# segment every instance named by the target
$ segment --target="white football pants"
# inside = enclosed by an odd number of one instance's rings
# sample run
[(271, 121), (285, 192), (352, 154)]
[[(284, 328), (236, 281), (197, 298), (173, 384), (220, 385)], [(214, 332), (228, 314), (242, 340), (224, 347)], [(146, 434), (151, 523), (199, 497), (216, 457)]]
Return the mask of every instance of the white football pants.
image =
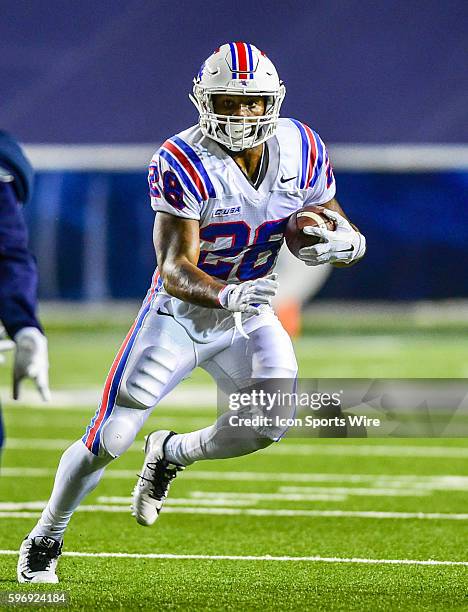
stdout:
[[(31, 537), (42, 535), (61, 539), (72, 514), (83, 498), (97, 486), (107, 464), (127, 450), (159, 401), (196, 367), (200, 366), (211, 374), (223, 392), (230, 393), (250, 385), (253, 379), (281, 379), (289, 381), (288, 391), (292, 391), (297, 372), (296, 360), (290, 339), (273, 312), (263, 313), (245, 322), (245, 329), (249, 336), (248, 341), (235, 330), (228, 331), (212, 342), (203, 344), (194, 342), (182, 326), (171, 316), (161, 314), (165, 296), (153, 296), (157, 298), (144, 304), (115, 359), (105, 383), (101, 403), (84, 436), (65, 451), (59, 465), (52, 494), (39, 522), (31, 533)], [(166, 456), (171, 462), (188, 465), (197, 460), (234, 457), (250, 453), (269, 445), (283, 433), (274, 428), (269, 432), (252, 428), (232, 428), (223, 414), (214, 425), (194, 432), (172, 436), (166, 447)]]

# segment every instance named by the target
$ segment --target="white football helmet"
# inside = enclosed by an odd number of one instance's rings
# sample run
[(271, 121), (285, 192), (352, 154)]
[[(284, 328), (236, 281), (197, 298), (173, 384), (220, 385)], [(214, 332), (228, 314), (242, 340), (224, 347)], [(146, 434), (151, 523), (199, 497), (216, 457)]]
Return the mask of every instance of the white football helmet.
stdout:
[[(199, 124), (203, 134), (233, 151), (240, 151), (254, 147), (273, 136), (276, 129), (281, 105), (285, 95), (285, 86), (279, 78), (275, 67), (264, 53), (251, 44), (242, 42), (233, 42), (222, 45), (204, 62), (194, 80), (193, 93), (190, 98), (200, 112)], [(264, 116), (244, 117), (222, 115), (214, 113), (213, 94), (266, 96), (266, 108)]]

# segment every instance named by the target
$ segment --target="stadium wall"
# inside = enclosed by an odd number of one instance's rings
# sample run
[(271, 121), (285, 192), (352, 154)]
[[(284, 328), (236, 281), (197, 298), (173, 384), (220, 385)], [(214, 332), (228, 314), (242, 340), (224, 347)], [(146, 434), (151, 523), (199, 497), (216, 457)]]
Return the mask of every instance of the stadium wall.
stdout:
[(172, 2), (149, 0), (84, 0), (69, 3), (62, 0), (2, 0), (0, 4), (0, 38), (2, 52), (0, 66), (0, 114), (2, 126), (25, 142), (48, 143), (125, 143), (160, 141), (194, 123), (196, 112), (187, 95), (203, 60), (221, 44), (231, 40), (248, 40), (266, 52), (276, 65), (288, 91), (282, 113), (311, 124), (327, 142), (366, 143), (468, 143), (466, 58), (468, 54), (468, 3), (464, 0), (326, 0), (296, 0), (288, 2), (253, 2), (249, 0), (183, 0)]
[[(466, 229), (468, 225), (468, 208), (466, 204), (466, 189), (468, 182), (468, 146), (356, 146), (330, 145), (338, 188), (337, 197), (368, 238), (368, 256), (360, 265), (344, 271), (335, 269), (315, 299), (388, 300), (393, 301), (468, 297), (468, 276), (466, 272)], [(147, 289), (155, 263), (152, 244), (152, 227), (154, 214), (149, 205), (145, 167), (154, 149), (151, 145), (129, 146), (50, 146), (32, 145), (26, 149), (37, 170), (35, 195), (25, 211), (30, 230), (32, 248), (38, 259), (41, 280), (40, 295), (42, 299), (57, 299), (99, 301), (106, 299), (140, 299)]]

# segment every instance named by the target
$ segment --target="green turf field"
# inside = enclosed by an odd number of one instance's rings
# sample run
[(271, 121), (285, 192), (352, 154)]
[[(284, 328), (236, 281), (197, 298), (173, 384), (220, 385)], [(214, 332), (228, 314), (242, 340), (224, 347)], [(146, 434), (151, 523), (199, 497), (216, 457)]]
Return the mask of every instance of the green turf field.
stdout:
[[(158, 427), (186, 431), (211, 424), (216, 412), (213, 405), (165, 404), (155, 411), (135, 445), (108, 469), (107, 474), (73, 519), (65, 539), (65, 553), (59, 564), (60, 586), (15, 585), (16, 551), (47, 499), (61, 450), (81, 435), (94, 410), (88, 399), (80, 403), (80, 391), (94, 391), (101, 384), (125, 330), (120, 326), (50, 325), (51, 386), (61, 393), (67, 406), (54, 402), (51, 408), (25, 403), (15, 406), (3, 394), (8, 443), (3, 458), (0, 510), (0, 591), (32, 592), (65, 590), (71, 609), (354, 610), (468, 610), (468, 554), (466, 550), (468, 515), (468, 444), (463, 439), (351, 440), (285, 440), (260, 453), (233, 460), (199, 463), (186, 470), (174, 484), (166, 508), (152, 528), (139, 527), (129, 513), (129, 496), (144, 456), (140, 449), (144, 434)], [(438, 327), (416, 329), (400, 321), (393, 326), (362, 324), (339, 329), (308, 327), (309, 335), (296, 343), (302, 377), (468, 377), (468, 339), (457, 329)], [(211, 383), (202, 371), (183, 383), (182, 388), (201, 398)], [(0, 367), (0, 387), (8, 385), (9, 368)]]

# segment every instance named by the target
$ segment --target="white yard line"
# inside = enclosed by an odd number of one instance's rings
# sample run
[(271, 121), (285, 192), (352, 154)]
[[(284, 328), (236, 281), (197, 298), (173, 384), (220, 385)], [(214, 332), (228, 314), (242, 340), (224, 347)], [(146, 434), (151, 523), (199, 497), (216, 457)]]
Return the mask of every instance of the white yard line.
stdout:
[(3, 478), (11, 477), (16, 478), (35, 477), (47, 477), (55, 475), (57, 469), (47, 468), (25, 468), (5, 467), (0, 468), (0, 477)]
[[(430, 559), (426, 560), (404, 559), (379, 559), (330, 557), (314, 556), (285, 556), (263, 555), (212, 555), (190, 554), (150, 553), (145, 554), (141, 553), (107, 552), (84, 552), (70, 551), (62, 553), (65, 556), (72, 557), (95, 558), (118, 558), (168, 560), (209, 560), (250, 561), (305, 562), (372, 564), (405, 565), (440, 566), (468, 566), (468, 561), (461, 561), (439, 560)], [(0, 555), (5, 556), (9, 555), (14, 556), (18, 556), (18, 551), (14, 550), (0, 550)]]
[[(427, 491), (418, 492), (398, 490), (366, 489), (343, 488), (307, 487), (303, 493), (301, 487), (280, 487), (279, 492), (271, 493), (233, 492), (215, 491), (190, 491), (190, 497), (183, 500), (189, 503), (194, 503), (209, 506), (211, 500), (214, 505), (234, 505), (230, 502), (243, 501), (243, 505), (253, 505), (260, 501), (345, 501), (351, 496), (387, 496), (391, 497), (400, 496), (406, 496), (410, 497), (428, 495)], [(131, 503), (131, 497), (98, 497), (98, 503)], [(170, 497), (167, 503), (179, 501)]]
[[(355, 518), (376, 519), (433, 520), (468, 521), (468, 514), (458, 513), (431, 513), (399, 512), (367, 511), (327, 510), (285, 510), (242, 508), (206, 508), (195, 506), (169, 507), (164, 508), (164, 514), (190, 514), (211, 515), (271, 517), (277, 516), (286, 517), (298, 517)], [(128, 507), (113, 505), (101, 505), (83, 505), (78, 507), (77, 512), (129, 513)], [(0, 511), (0, 518), (18, 518), (38, 516), (39, 513), (12, 511)]]
[[(281, 442), (270, 447), (266, 452), (281, 455), (298, 455), (302, 456), (309, 455), (360, 456), (415, 457), (468, 458), (468, 447), (456, 446), (423, 446), (358, 444), (326, 443), (328, 444), (317, 443), (314, 439), (307, 444), (293, 444)], [(75, 440), (56, 439), (6, 438), (6, 448), (25, 450), (31, 449), (38, 450), (62, 450), (72, 444)], [(174, 416), (173, 420), (183, 420), (184, 424), (194, 422), (203, 423), (207, 420), (202, 417), (197, 419)], [(140, 451), (144, 441), (138, 440), (129, 450), (133, 452)], [(171, 419), (169, 415), (163, 415), (162, 419)]]
[[(165, 506), (184, 506), (196, 504), (202, 506), (250, 506), (257, 503), (248, 499), (228, 500), (221, 498), (215, 500), (211, 499), (205, 499), (195, 500), (192, 498), (173, 498), (166, 499)], [(17, 502), (0, 502), (0, 511), (18, 511), (41, 510), (47, 505), (47, 500), (37, 500), (39, 501)], [(112, 497), (102, 496), (98, 498), (98, 506), (92, 507), (107, 507), (107, 505), (126, 505), (128, 509), (132, 501), (131, 497)], [(87, 505), (84, 505), (79, 508), (87, 508)]]
[[(316, 473), (260, 472), (236, 471), (205, 471), (193, 469), (187, 469), (181, 477), (185, 480), (209, 481), (264, 482), (309, 483), (319, 482), (370, 483), (390, 488), (403, 487), (419, 489), (464, 490), (468, 489), (468, 477), (447, 475), (428, 476), (408, 475), (388, 475)], [(4, 478), (9, 477), (54, 477), (57, 468), (29, 468), (3, 467), (0, 471), (0, 477)], [(137, 470), (130, 470), (109, 468), (106, 472), (104, 477), (110, 479), (135, 479), (137, 475)], [(300, 491), (307, 492), (301, 486)]]
[[(80, 412), (88, 410), (89, 406), (98, 407), (102, 391), (101, 387), (86, 389), (52, 390), (51, 401), (46, 403), (39, 398), (37, 392), (32, 389), (24, 389), (20, 401), (11, 401), (11, 389), (1, 386), (0, 391), (0, 397), (5, 398), (3, 406), (7, 409), (16, 409), (31, 408), (43, 410), (61, 410), (73, 408)], [(217, 391), (215, 385), (194, 385), (186, 388), (175, 388), (168, 396), (162, 400), (158, 406), (162, 407), (181, 408), (187, 411), (210, 407), (216, 407), (217, 401)]]
[[(276, 494), (238, 493), (211, 492), (199, 491), (193, 491), (188, 498), (168, 498), (164, 504), (177, 505), (226, 506), (250, 506), (257, 505), (258, 501), (268, 500), (293, 501), (345, 501), (347, 497), (345, 494), (328, 493), (327, 491), (320, 491), (316, 494), (311, 493), (304, 496), (295, 494), (290, 496)], [(131, 504), (132, 500), (130, 497), (115, 497), (101, 496), (97, 498), (98, 503), (123, 504)], [(3, 506), (0, 502), (0, 510)]]
[(0, 511), (0, 519), (5, 518), (10, 518), (8, 519), (15, 518), (21, 519), (32, 518), (39, 518), (41, 514), (40, 512), (29, 511), (25, 512), (17, 511)]
[(456, 458), (460, 459), (468, 457), (468, 447), (436, 446), (418, 446), (392, 445), (354, 444), (349, 440), (350, 444), (318, 444), (311, 440), (309, 444), (280, 444), (275, 445), (272, 452), (282, 455), (302, 455), (349, 456), (374, 456), (404, 458), (429, 458), (433, 457), (444, 458)]
[(214, 498), (223, 497), (227, 499), (243, 498), (247, 499), (291, 501), (313, 501), (320, 494), (345, 498), (349, 496), (387, 496), (391, 497), (400, 496), (424, 496), (429, 494), (429, 491), (418, 491), (398, 489), (383, 489), (343, 487), (308, 487), (304, 490), (300, 487), (281, 487), (278, 493), (225, 492), (213, 491), (208, 492), (202, 491), (194, 491), (190, 494), (195, 498), (209, 497)]
[(22, 451), (29, 450), (64, 450), (73, 443), (71, 440), (59, 439), (45, 439), (37, 438), (33, 439), (23, 438), (7, 438), (5, 444), (5, 448), (9, 450), (18, 450)]
[(326, 492), (340, 494), (359, 496), (408, 497), (412, 497), (427, 496), (433, 491), (433, 487), (405, 489), (401, 488), (345, 487), (286, 487), (279, 487), (279, 493), (294, 494), (300, 494), (304, 495), (312, 493)]

